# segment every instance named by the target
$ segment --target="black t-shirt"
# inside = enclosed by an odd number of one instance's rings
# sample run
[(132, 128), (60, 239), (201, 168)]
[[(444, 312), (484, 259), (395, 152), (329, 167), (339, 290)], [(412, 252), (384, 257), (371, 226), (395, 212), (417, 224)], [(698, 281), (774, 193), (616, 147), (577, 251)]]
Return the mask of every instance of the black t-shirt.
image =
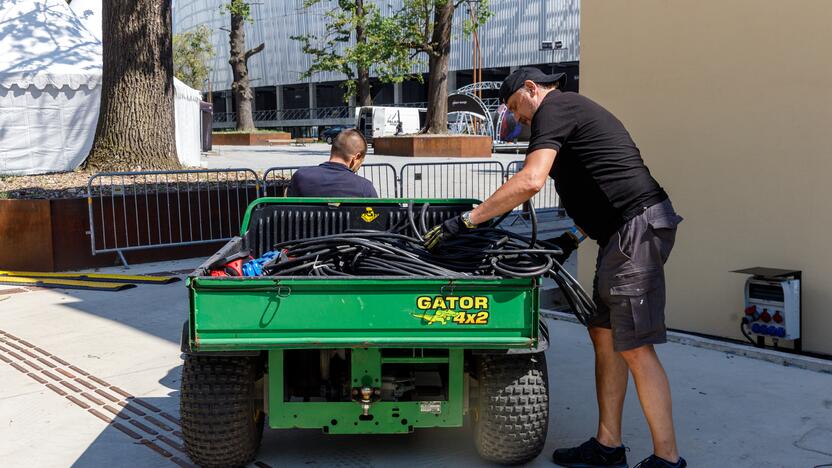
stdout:
[(642, 160), (639, 150), (623, 125), (615, 116), (595, 102), (579, 94), (555, 90), (546, 96), (532, 119), (531, 136), (527, 154), (537, 149), (553, 149), (558, 152), (550, 173), (563, 206), (567, 213), (588, 236), (603, 245), (621, 226), (648, 207), (665, 200), (668, 196), (652, 176)]
[(306, 167), (298, 169), (292, 177), (286, 194), (291, 197), (351, 197), (378, 198), (377, 192), (370, 181), (354, 173), (345, 165), (327, 161), (317, 166)]

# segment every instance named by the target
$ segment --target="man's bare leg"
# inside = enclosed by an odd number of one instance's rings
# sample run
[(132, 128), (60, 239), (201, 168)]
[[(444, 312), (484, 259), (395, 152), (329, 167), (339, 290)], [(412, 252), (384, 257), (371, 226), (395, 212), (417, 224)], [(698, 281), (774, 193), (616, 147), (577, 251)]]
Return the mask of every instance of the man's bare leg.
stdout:
[(650, 429), (654, 446), (654, 454), (670, 462), (676, 462), (679, 458), (672, 417), (672, 404), (670, 388), (667, 376), (652, 345), (645, 345), (638, 348), (620, 353), (633, 375), (641, 405)]
[(596, 439), (606, 447), (616, 447), (622, 445), (621, 426), (623, 407), (628, 381), (628, 369), (627, 364), (620, 354), (614, 351), (612, 333), (610, 329), (593, 327), (588, 329), (595, 349), (595, 365), (596, 391), (599, 413), (599, 421)]

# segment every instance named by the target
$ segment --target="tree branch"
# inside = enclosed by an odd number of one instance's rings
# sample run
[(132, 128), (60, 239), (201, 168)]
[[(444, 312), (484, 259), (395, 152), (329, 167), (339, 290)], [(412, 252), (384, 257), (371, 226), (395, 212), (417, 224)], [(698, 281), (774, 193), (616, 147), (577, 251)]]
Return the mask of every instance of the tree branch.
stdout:
[(252, 56), (260, 52), (264, 49), (265, 44), (263, 43), (262, 43), (256, 47), (245, 52), (245, 59), (247, 60)]

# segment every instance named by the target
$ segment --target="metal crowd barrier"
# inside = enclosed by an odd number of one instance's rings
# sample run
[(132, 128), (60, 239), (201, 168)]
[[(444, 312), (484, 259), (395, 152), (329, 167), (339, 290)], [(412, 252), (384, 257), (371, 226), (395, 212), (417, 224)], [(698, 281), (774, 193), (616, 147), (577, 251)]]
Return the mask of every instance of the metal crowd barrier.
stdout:
[[(532, 199), (535, 209), (543, 209), (560, 208), (560, 201), (556, 191), (553, 179), (548, 176), (545, 185)], [(513, 161), (506, 166), (505, 176), (506, 180), (513, 175), (520, 171), (523, 167), (525, 161)]]
[(87, 185), (88, 210), (92, 253), (115, 252), (126, 266), (123, 252), (150, 248), (194, 245), (226, 240), (236, 235), (248, 204), (261, 194), (260, 180), (256, 172), (250, 169), (236, 169), (121, 172), (100, 173), (92, 176)]
[[(283, 196), (292, 176), (301, 166), (268, 168), (263, 175), (262, 182), (255, 171), (248, 168), (98, 173), (90, 178), (87, 187), (88, 208), (92, 254), (115, 252), (126, 266), (123, 252), (150, 248), (194, 245), (226, 240), (236, 235), (248, 204), (259, 196)], [(509, 177), (523, 168), (523, 161), (514, 161), (506, 166), (496, 161), (407, 163), (397, 172), (393, 164), (364, 164), (357, 173), (372, 182), (381, 198), (468, 198), (484, 200), (500, 187)], [(533, 199), (535, 209), (559, 208), (559, 200), (552, 180), (548, 180), (545, 186)]]
[[(363, 164), (356, 173), (372, 182), (380, 198), (395, 198), (398, 193), (397, 175), (394, 166), (384, 163), (376, 164)], [(266, 170), (263, 175), (263, 196), (284, 196), (286, 187), (288, 187), (288, 182), (297, 170), (305, 166), (292, 166), (288, 167), (273, 167)]]
[(449, 162), (427, 163), (411, 163), (403, 165), (400, 170), (399, 187), (399, 193), (401, 198), (466, 198), (485, 199), (504, 183), (504, 168), (501, 162), (494, 161), (486, 162)]

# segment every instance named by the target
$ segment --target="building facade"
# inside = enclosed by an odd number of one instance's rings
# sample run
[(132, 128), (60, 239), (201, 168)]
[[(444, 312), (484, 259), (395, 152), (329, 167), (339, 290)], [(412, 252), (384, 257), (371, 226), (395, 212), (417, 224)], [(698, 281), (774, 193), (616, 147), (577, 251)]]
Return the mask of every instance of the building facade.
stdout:
[[(310, 67), (312, 58), (302, 52), (300, 43), (290, 37), (304, 34), (321, 35), (325, 29), (325, 12), (338, 6), (336, 1), (325, 0), (310, 8), (303, 8), (303, 0), (271, 0), (252, 4), (253, 23), (246, 24), (246, 41), (249, 48), (264, 42), (265, 50), (249, 59), (250, 75), (255, 92), (255, 121), (258, 127), (278, 127), (287, 129), (296, 134), (313, 134), (321, 126), (352, 123), (354, 114), (341, 86), (345, 76), (337, 73), (321, 73), (304, 80), (300, 76)], [(556, 70), (569, 72), (569, 87), (576, 90), (578, 81), (580, 0), (491, 0), (492, 19), (479, 29), (480, 52), (483, 81), (501, 81), (514, 67), (533, 65), (548, 71)], [(230, 90), (232, 79), (230, 65), (228, 32), (230, 16), (221, 9), (226, 0), (177, 0), (174, 5), (174, 32), (184, 32), (204, 23), (212, 29), (215, 52), (210, 78), (203, 91), (210, 92), (215, 114), (215, 129), (234, 126), (234, 102)], [(454, 17), (454, 36), (450, 62), (449, 91), (472, 83), (473, 43), (462, 31), (467, 9), (463, 5)], [(395, 105), (422, 106), (427, 98), (427, 85), (414, 80), (395, 85), (372, 81), (372, 94), (374, 105)], [(384, 14), (401, 5), (401, 0), (380, 1), (364, 0), (376, 3)], [(427, 66), (424, 58), (411, 70), (426, 77)], [(551, 48), (541, 46), (546, 40), (552, 44)]]

